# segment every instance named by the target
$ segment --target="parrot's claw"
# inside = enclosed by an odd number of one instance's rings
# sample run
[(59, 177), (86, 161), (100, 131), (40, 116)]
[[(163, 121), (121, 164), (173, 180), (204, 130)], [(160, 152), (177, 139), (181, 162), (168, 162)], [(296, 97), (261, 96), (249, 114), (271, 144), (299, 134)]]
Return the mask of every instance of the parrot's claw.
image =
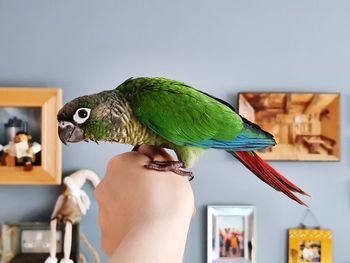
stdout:
[(144, 166), (145, 168), (160, 171), (171, 171), (181, 176), (187, 176), (189, 179), (190, 182), (194, 177), (192, 173), (193, 172), (186, 171), (181, 169), (181, 168), (185, 168), (185, 166), (183, 162), (177, 161), (153, 161), (149, 164)]
[(176, 168), (185, 168), (185, 166), (183, 162), (177, 161), (152, 161), (152, 164), (158, 165), (162, 167), (166, 167), (170, 166)]

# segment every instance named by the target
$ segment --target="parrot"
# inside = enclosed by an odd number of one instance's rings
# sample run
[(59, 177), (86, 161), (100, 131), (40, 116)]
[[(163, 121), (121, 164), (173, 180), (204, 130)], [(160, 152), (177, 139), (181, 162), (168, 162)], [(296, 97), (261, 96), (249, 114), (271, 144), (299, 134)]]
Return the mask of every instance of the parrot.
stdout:
[(129, 144), (134, 146), (147, 145), (171, 149), (176, 153), (178, 161), (153, 161), (146, 165), (145, 168), (161, 171), (172, 171), (179, 175), (193, 179), (193, 173), (189, 171), (206, 150), (211, 149), (224, 150), (234, 157), (260, 179), (278, 191), (284, 194), (301, 205), (308, 206), (295, 194), (309, 195), (277, 171), (259, 156), (256, 151), (274, 146), (276, 142), (273, 135), (238, 114), (230, 104), (221, 99), (215, 97), (179, 81), (161, 77), (140, 77), (128, 79), (114, 89), (76, 98), (64, 105), (57, 114), (58, 126), (58, 135), (63, 144), (85, 141), (103, 141)]

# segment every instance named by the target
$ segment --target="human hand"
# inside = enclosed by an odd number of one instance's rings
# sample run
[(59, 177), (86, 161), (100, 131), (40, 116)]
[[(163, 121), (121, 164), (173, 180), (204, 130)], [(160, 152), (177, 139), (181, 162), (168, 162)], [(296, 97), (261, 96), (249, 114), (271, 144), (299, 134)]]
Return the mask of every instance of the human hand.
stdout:
[(160, 262), (181, 262), (185, 246), (189, 226), (194, 209), (194, 196), (188, 179), (171, 172), (161, 172), (145, 169), (144, 165), (153, 160), (164, 161), (173, 159), (162, 149), (157, 147), (141, 146), (137, 152), (129, 152), (114, 157), (108, 164), (105, 177), (94, 192), (99, 205), (99, 222), (101, 230), (101, 242), (102, 248), (107, 255), (112, 257), (110, 262), (131, 262), (136, 263), (140, 262), (144, 263), (149, 262), (155, 263)]

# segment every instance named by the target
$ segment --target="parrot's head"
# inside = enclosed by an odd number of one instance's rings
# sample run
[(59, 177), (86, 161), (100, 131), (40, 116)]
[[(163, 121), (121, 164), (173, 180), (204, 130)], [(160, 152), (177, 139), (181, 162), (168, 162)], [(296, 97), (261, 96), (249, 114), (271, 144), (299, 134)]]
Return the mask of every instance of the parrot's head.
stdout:
[(58, 134), (60, 139), (64, 144), (90, 140), (95, 141), (106, 140), (109, 135), (110, 127), (110, 123), (105, 116), (108, 96), (103, 96), (106, 94), (101, 93), (79, 97), (69, 102), (62, 107), (57, 116), (58, 122)]

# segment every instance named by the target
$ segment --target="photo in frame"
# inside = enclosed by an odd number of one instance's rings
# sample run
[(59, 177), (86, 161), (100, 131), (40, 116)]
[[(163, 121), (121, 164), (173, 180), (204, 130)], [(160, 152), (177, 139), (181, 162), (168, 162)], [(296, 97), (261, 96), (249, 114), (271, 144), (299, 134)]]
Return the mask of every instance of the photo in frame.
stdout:
[(62, 100), (61, 90), (56, 88), (5, 88), (0, 88), (0, 184), (17, 184), (21, 185), (36, 184), (59, 184), (61, 180), (61, 145), (57, 133), (57, 113), (61, 106)]
[(308, 229), (289, 229), (289, 248), (288, 263), (304, 263), (313, 262), (328, 263), (332, 263), (332, 230)]
[(277, 142), (276, 146), (263, 150), (259, 151), (260, 156), (266, 160), (289, 160), (312, 161), (340, 161), (340, 93), (240, 93), (238, 100), (238, 108), (241, 115), (250, 121), (258, 125), (264, 130), (272, 134)]
[[(10, 166), (24, 166), (27, 164), (22, 160), (27, 158), (29, 163), (33, 166), (41, 166), (41, 107), (0, 107), (0, 137), (1, 163), (0, 165), (9, 167)], [(33, 150), (29, 153), (27, 152), (31, 149)]]
[(207, 263), (255, 263), (256, 241), (256, 234), (255, 227), (256, 221), (255, 206), (238, 206), (234, 205), (232, 206), (208, 206), (207, 211), (207, 219), (208, 227), (207, 232), (208, 236), (207, 243)]

